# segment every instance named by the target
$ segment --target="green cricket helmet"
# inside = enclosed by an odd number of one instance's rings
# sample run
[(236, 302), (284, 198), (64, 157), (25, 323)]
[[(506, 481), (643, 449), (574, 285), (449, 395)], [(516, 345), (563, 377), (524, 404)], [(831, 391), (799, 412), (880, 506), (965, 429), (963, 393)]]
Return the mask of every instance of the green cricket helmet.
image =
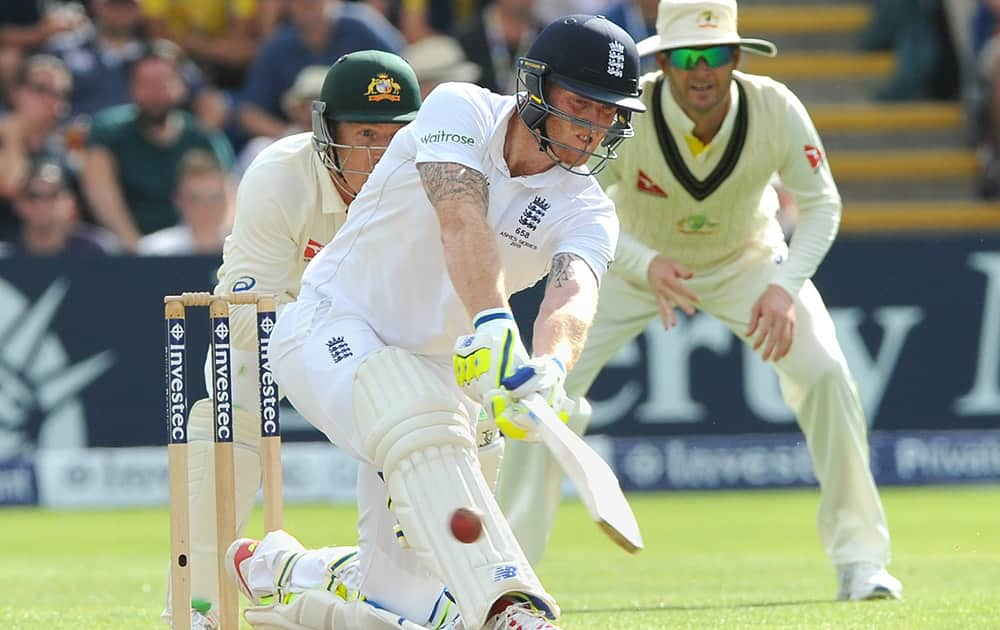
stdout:
[(313, 144), (327, 168), (343, 174), (336, 150), (382, 149), (386, 147), (359, 147), (337, 143), (332, 123), (341, 122), (364, 123), (408, 123), (414, 119), (421, 104), (419, 85), (415, 73), (403, 58), (385, 51), (365, 50), (342, 55), (328, 70), (322, 85), (319, 100), (313, 101), (312, 112)]

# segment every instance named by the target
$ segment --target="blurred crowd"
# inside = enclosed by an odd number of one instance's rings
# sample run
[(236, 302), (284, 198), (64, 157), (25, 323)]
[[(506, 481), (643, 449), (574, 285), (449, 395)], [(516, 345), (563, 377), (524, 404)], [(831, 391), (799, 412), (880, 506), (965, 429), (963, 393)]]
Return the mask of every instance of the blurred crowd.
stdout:
[(604, 13), (641, 38), (654, 31), (657, 0), (127, 0), (5, 0), (0, 3), (0, 254), (94, 254), (127, 253), (149, 255), (218, 254), (232, 223), (235, 185), (254, 156), (273, 139), (311, 129), (311, 102), (317, 98), (327, 67), (345, 52), (378, 48), (401, 54), (413, 65), (425, 94), (442, 81), (471, 81), (505, 94), (514, 91), (513, 65), (542, 26), (559, 15), (577, 12)]
[[(424, 94), (442, 81), (471, 81), (504, 94), (515, 90), (513, 64), (542, 26), (559, 15), (576, 12), (603, 13), (639, 40), (655, 32), (657, 0), (354, 0), (3, 0), (0, 4), (0, 254), (113, 253), (159, 254), (218, 253), (231, 225), (235, 185), (258, 151), (278, 137), (309, 130), (311, 101), (317, 98), (326, 68), (343, 53), (372, 48), (400, 53), (414, 66)], [(900, 99), (953, 96), (959, 79), (973, 99), (982, 147), (1000, 147), (1000, 99), (997, 33), (1000, 0), (873, 0), (874, 18), (861, 43), (865, 48), (895, 48), (902, 62), (879, 98)], [(974, 71), (955, 74), (949, 51), (958, 51), (958, 61)], [(947, 30), (946, 22), (963, 28)]]
[(976, 147), (982, 169), (977, 194), (984, 199), (1000, 200), (1000, 0), (872, 0), (872, 20), (861, 36), (860, 47), (867, 50), (892, 50), (896, 59), (891, 79), (874, 95), (877, 100), (892, 101), (919, 99), (960, 99), (967, 113), (969, 142)]

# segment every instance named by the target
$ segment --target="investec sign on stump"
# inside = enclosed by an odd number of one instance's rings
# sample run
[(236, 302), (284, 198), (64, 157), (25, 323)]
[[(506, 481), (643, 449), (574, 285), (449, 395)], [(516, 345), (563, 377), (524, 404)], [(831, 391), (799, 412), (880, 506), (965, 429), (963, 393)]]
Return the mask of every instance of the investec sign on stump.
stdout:
[(271, 297), (248, 293), (220, 296), (204, 293), (186, 293), (165, 297), (166, 353), (166, 414), (168, 425), (169, 500), (171, 525), (171, 607), (173, 627), (188, 630), (190, 626), (190, 536), (188, 484), (187, 421), (189, 413), (186, 382), (186, 306), (209, 306), (212, 335), (211, 357), (214, 423), (217, 536), (217, 560), (219, 576), (220, 610), (219, 621), (223, 630), (238, 628), (238, 597), (235, 584), (229, 582), (224, 566), (225, 551), (236, 536), (234, 455), (229, 306), (233, 304), (256, 304), (258, 347), (261, 449), (264, 482), (265, 526), (268, 531), (281, 528), (282, 507), (281, 492), (279, 394), (269, 365), (269, 342), (276, 318), (276, 300)]

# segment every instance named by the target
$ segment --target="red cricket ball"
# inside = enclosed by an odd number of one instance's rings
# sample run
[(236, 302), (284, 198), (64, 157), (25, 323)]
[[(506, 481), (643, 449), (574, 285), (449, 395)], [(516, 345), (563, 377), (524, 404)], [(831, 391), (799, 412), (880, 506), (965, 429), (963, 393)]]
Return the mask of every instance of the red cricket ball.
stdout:
[(461, 542), (466, 543), (473, 543), (480, 537), (483, 527), (482, 519), (483, 515), (481, 511), (474, 507), (460, 507), (453, 512), (450, 522), (450, 529), (455, 538)]

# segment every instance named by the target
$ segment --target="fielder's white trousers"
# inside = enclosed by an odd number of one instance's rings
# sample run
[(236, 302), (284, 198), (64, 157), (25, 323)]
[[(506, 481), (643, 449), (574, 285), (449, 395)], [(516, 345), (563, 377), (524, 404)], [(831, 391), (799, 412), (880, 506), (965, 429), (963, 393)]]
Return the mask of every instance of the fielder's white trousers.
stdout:
[[(794, 412), (806, 439), (822, 494), (817, 517), (820, 540), (834, 565), (855, 562), (870, 562), (883, 567), (890, 560), (888, 525), (869, 466), (867, 426), (858, 393), (835, 334), (834, 324), (815, 286), (807, 281), (795, 299), (796, 331), (790, 353), (775, 365), (784, 399)], [(498, 490), (498, 500), (529, 560), (536, 564), (540, 560), (557, 511), (562, 472), (542, 444), (508, 440)], [(584, 396), (604, 365), (625, 344), (641, 333), (658, 314), (656, 299), (648, 287), (637, 287), (612, 272), (603, 281), (596, 318), (591, 328), (581, 357), (568, 376), (567, 391), (571, 397)], [(737, 260), (709, 273), (697, 274), (686, 284), (702, 298), (698, 308), (726, 325), (745, 342), (752, 307), (777, 270), (770, 251), (751, 250)], [(581, 434), (586, 426), (572, 427)]]
[[(419, 623), (431, 619), (445, 586), (428, 571), (416, 554), (399, 546), (394, 528), (398, 521), (388, 507), (386, 485), (364, 449), (354, 421), (353, 396), (354, 378), (359, 366), (369, 354), (386, 346), (365, 322), (353, 316), (339, 317), (330, 314), (330, 303), (300, 300), (286, 307), (271, 339), (270, 354), (274, 375), (286, 397), (306, 419), (359, 462), (357, 485), (359, 516), (357, 524), (360, 574), (358, 588), (366, 598), (384, 608)], [(436, 374), (448, 384), (455, 383), (450, 358), (440, 364)], [(344, 539), (352, 537), (352, 528), (346, 523), (341, 529)], [(477, 418), (471, 409), (468, 417)]]

